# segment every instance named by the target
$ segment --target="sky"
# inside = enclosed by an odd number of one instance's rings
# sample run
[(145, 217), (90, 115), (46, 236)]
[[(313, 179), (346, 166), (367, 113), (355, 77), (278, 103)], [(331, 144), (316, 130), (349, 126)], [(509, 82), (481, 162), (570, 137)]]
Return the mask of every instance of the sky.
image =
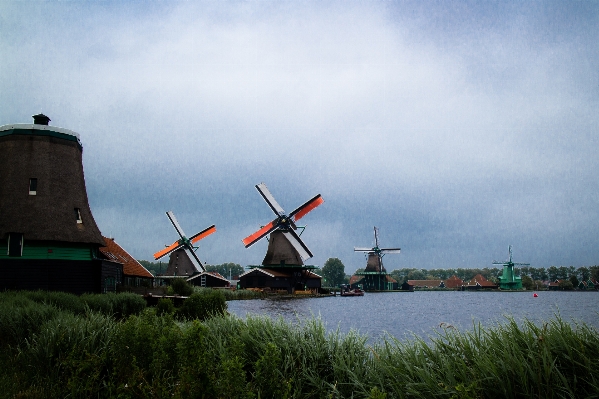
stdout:
[(32, 123), (31, 116), (41, 112), (52, 118), (50, 124), (75, 131), (81, 135), (86, 185), (92, 213), (102, 233), (113, 238), (137, 259), (153, 260), (152, 254), (179, 238), (164, 213), (172, 209), (188, 237), (215, 223), (218, 232), (199, 242), (198, 256), (206, 263), (260, 264), (266, 252), (266, 239), (246, 249), (240, 241), (275, 217), (254, 186), (262, 181), (288, 213), (320, 192), (326, 202), (300, 221), (306, 228), (301, 237), (315, 256), (305, 263), (321, 267), (329, 257), (340, 258), (348, 274), (366, 265), (364, 255), (352, 249), (374, 245), (373, 226), (378, 227), (381, 247), (401, 247), (401, 254), (384, 256), (387, 271), (402, 268), (482, 268), (508, 259), (508, 246), (512, 244), (515, 262), (526, 262), (535, 267), (599, 265), (599, 1), (382, 1), (90, 2), (2, 1), (0, 7), (0, 124)]

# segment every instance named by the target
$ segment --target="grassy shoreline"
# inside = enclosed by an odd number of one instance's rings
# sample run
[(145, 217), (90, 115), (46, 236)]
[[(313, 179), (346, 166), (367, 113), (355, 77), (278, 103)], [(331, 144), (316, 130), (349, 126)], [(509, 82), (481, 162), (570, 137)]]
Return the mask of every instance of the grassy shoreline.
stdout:
[[(242, 319), (229, 315), (212, 317), (205, 320), (177, 321), (169, 314), (157, 317), (155, 309), (147, 308), (125, 314), (107, 314), (99, 310), (72, 311), (68, 309), (76, 300), (60, 304), (58, 300), (36, 302), (22, 293), (0, 293), (0, 393), (7, 398), (101, 397), (150, 398), (393, 398), (415, 397), (472, 398), (521, 397), (596, 397), (599, 384), (599, 334), (596, 329), (583, 324), (570, 324), (556, 317), (541, 325), (526, 321), (522, 324), (508, 319), (503, 323), (492, 327), (474, 326), (464, 333), (448, 327), (436, 333), (427, 341), (416, 337), (403, 342), (389, 336), (373, 345), (368, 345), (366, 336), (355, 333), (327, 332), (323, 322), (314, 318), (297, 323), (252, 316)], [(135, 301), (131, 298), (123, 298), (122, 302)]]

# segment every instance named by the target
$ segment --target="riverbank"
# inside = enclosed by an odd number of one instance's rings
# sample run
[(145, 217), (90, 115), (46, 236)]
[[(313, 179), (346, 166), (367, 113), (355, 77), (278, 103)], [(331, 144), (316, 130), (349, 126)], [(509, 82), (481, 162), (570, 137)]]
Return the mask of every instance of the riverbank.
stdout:
[[(328, 331), (320, 319), (310, 318), (293, 323), (267, 317), (249, 316), (243, 319), (233, 316), (214, 317), (203, 321), (176, 322), (170, 315), (160, 317), (150, 308), (124, 318), (116, 318), (93, 311), (75, 314), (54, 305), (35, 303), (19, 297), (10, 301), (2, 298), (0, 316), (4, 330), (0, 347), (0, 387), (5, 397), (36, 398), (74, 397), (235, 398), (391, 398), (414, 397), (584, 397), (596, 394), (599, 372), (599, 334), (594, 327), (569, 323), (557, 317), (540, 324), (510, 320), (492, 327), (476, 325), (464, 332), (444, 324), (428, 341), (418, 338), (399, 340), (389, 337), (370, 345), (366, 336), (355, 332)], [(344, 303), (351, 298), (335, 299)]]

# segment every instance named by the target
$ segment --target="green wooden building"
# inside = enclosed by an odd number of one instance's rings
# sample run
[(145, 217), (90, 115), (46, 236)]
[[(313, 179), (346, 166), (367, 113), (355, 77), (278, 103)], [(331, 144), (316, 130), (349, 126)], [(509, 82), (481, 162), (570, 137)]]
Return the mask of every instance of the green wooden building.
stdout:
[(519, 290), (523, 289), (521, 277), (515, 274), (514, 266), (531, 266), (527, 263), (514, 263), (512, 260), (512, 248), (509, 244), (509, 260), (506, 262), (493, 262), (493, 265), (499, 265), (503, 266), (503, 272), (499, 279), (499, 288), (503, 290)]

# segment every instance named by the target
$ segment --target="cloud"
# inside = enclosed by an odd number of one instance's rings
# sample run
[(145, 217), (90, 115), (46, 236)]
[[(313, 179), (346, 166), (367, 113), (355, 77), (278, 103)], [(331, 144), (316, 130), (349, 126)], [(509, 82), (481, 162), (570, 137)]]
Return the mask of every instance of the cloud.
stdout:
[(482, 267), (512, 243), (532, 265), (596, 263), (597, 188), (597, 88), (596, 8), (592, 4), (403, 2), (393, 3), (275, 3), (261, 2), (215, 3), (75, 3), (5, 4), (0, 49), (9, 56), (0, 74), (1, 123), (27, 122), (30, 114), (43, 110), (56, 124), (82, 133), (87, 187), (94, 214), (102, 231), (114, 231), (117, 239), (135, 256), (146, 259), (160, 246), (174, 239), (164, 212), (172, 209), (193, 231), (215, 223), (219, 232), (200, 248), (210, 260), (251, 264), (261, 261), (266, 245), (245, 250), (239, 240), (273, 217), (252, 186), (264, 180), (287, 211), (320, 192), (327, 202), (307, 217), (305, 239), (315, 256), (311, 262), (322, 265), (327, 257), (339, 257), (354, 269), (360, 265), (351, 249), (369, 239), (375, 224), (389, 241), (404, 250), (391, 265), (399, 267)]

